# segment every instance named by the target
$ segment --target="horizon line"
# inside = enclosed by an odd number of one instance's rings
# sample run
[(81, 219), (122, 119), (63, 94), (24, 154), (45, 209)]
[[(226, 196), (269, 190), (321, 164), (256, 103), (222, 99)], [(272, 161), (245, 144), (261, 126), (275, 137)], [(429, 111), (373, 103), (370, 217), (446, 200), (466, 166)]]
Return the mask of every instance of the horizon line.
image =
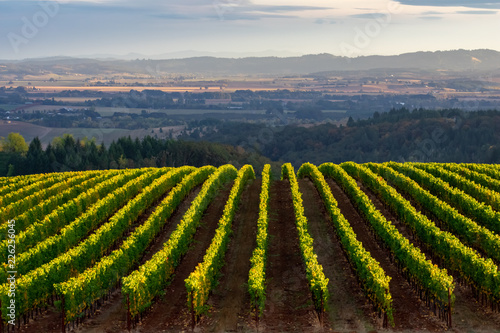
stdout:
[[(297, 58), (309, 56), (326, 55), (330, 55), (334, 57), (353, 59), (371, 57), (375, 56), (384, 57), (399, 56), (407, 54), (448, 52), (465, 51), (471, 52), (476, 51), (491, 51), (500, 53), (499, 50), (485, 48), (473, 49), (467, 49), (462, 48), (458, 49), (438, 50), (422, 50), (409, 52), (405, 52), (397, 54), (374, 54), (354, 56), (351, 57), (342, 55), (337, 55), (328, 52), (310, 53), (306, 53), (299, 55), (280, 56), (278, 55), (264, 55), (260, 56), (256, 55), (250, 55), (237, 57), (219, 56), (213, 54), (234, 53), (236, 52), (224, 51), (198, 51), (194, 50), (176, 51), (170, 52), (171, 54), (192, 52), (201, 54), (205, 53), (207, 55), (198, 55), (181, 57), (165, 58), (157, 58), (162, 56), (166, 56), (168, 53), (153, 55), (146, 55), (130, 53), (122, 55), (105, 55), (99, 56), (98, 54), (94, 56), (90, 55), (78, 55), (74, 56), (66, 55), (61, 55), (43, 56), (19, 59), (0, 59), (0, 62), (8, 61), (9, 62), (18, 62), (38, 60), (46, 60), (59, 58), (74, 59), (107, 60), (133, 61), (136, 60), (177, 60), (207, 57), (211, 58), (228, 59), (264, 58), (280, 58), (284, 59), (289, 58)], [(248, 52), (249, 54), (254, 53), (274, 52), (272, 49), (267, 51), (253, 52)], [(296, 52), (286, 51), (274, 51), (278, 53), (282, 52), (287, 53), (294, 53)], [(246, 52), (240, 52), (243, 54)]]

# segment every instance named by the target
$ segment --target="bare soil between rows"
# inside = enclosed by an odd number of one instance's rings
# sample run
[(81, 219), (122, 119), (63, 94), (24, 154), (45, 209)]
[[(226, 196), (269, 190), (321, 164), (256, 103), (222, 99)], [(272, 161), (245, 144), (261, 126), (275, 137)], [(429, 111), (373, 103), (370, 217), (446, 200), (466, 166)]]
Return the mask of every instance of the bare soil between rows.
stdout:
[(247, 284), (250, 267), (250, 259), (256, 243), (257, 226), (256, 222), (259, 215), (259, 198), (261, 186), (261, 180), (255, 180), (243, 191), (238, 210), (233, 221), (233, 234), (226, 253), (225, 262), (218, 285), (215, 289), (209, 301), (210, 312), (202, 318), (198, 328), (211, 332), (232, 332), (244, 330), (252, 325), (252, 320), (250, 296), (247, 291)]
[(270, 208), (268, 262), (266, 271), (267, 285), (267, 298), (264, 313), (259, 325), (259, 331), (268, 332), (297, 332), (316, 331), (320, 328), (318, 318), (316, 313), (306, 277), (305, 269), (300, 252), (291, 192), (289, 181), (276, 181), (271, 184), (270, 197)]

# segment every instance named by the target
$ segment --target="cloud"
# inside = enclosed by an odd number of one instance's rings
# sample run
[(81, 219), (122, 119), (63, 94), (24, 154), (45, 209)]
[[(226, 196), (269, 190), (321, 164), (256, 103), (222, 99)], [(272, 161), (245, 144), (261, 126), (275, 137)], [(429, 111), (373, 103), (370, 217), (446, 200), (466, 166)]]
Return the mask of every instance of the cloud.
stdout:
[(266, 18), (276, 18), (280, 19), (289, 18), (299, 18), (301, 13), (308, 11), (320, 11), (330, 9), (334, 9), (329, 7), (309, 6), (305, 6), (301, 5), (297, 6), (285, 5), (254, 5), (249, 2), (241, 3), (237, 1), (217, 1), (213, 4), (212, 13), (208, 13), (207, 18), (213, 18), (213, 11), (216, 15), (215, 18), (226, 20), (258, 20)]
[(443, 18), (444, 17), (434, 16), (423, 16), (419, 17), (419, 19), (433, 21), (442, 20)]
[(250, 4), (242, 5), (233, 5), (226, 3), (215, 3), (214, 6), (215, 10), (220, 18), (231, 20), (252, 20), (266, 18), (297, 18), (301, 16), (299, 14), (305, 11), (317, 11), (331, 9), (333, 9), (328, 7), (302, 6), (303, 5), (298, 6), (282, 5), (278, 6), (274, 5), (254, 5)]
[(467, 10), (469, 11), (457, 11), (458, 14), (464, 14), (481, 15), (486, 15), (497, 14), (498, 12), (498, 11), (480, 10), (475, 10), (477, 11), (471, 10)]
[(483, 1), (451, 0), (398, 0), (397, 2), (405, 5), (418, 6), (444, 7), (461, 7), (489, 9), (500, 9), (500, 1), (498, 0)]
[(320, 19), (316, 19), (314, 23), (317, 24), (321, 25), (326, 24), (337, 24), (337, 21), (335, 19), (319, 18)]
[(426, 11), (428, 12), (423, 12), (422, 15), (442, 15), (447, 14), (443, 12), (433, 11)]
[(234, 21), (253, 21), (260, 20), (265, 18), (267, 19), (271, 18), (282, 19), (295, 19), (299, 16), (289, 15), (284, 15), (261, 13), (242, 12), (232, 11), (227, 11), (225, 12), (221, 12), (220, 15), (214, 14), (209, 15), (202, 17), (205, 19), (221, 20)]
[(159, 13), (155, 14), (152, 14), (148, 16), (166, 20), (183, 20), (198, 19), (195, 17), (191, 17), (187, 15), (182, 14), (170, 13)]
[(262, 5), (254, 6), (256, 5), (251, 5), (249, 6), (245, 6), (247, 10), (256, 11), (269, 12), (273, 13), (282, 12), (297, 12), (317, 10), (326, 10), (333, 9), (335, 8), (329, 7), (306, 6), (296, 6), (284, 5), (278, 6), (266, 5)]
[(289, 5), (255, 5), (247, 0), (218, 0), (214, 1), (198, 0), (193, 0), (188, 2), (184, 0), (176, 0), (165, 2), (154, 0), (149, 0), (138, 2), (128, 0), (110, 1), (101, 1), (100, 2), (88, 1), (68, 2), (64, 6), (86, 12), (109, 12), (117, 15), (125, 13), (135, 13), (150, 17), (162, 19), (181, 20), (220, 19), (232, 21), (241, 20), (259, 20), (265, 18), (298, 18), (299, 14), (305, 11), (317, 11), (333, 9), (329, 7), (309, 6), (299, 5), (295, 6)]
[(368, 19), (387, 18), (387, 14), (381, 13), (375, 12), (377, 13), (367, 13), (351, 15), (349, 17), (353, 18), (362, 19)]

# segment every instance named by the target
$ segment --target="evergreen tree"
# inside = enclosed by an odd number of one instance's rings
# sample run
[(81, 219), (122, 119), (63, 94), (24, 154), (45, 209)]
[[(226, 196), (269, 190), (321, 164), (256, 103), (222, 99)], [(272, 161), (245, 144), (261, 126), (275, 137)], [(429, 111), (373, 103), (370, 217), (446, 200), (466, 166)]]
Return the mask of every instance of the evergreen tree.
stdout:
[(48, 158), (45, 151), (43, 151), (42, 147), (41, 142), (37, 136), (31, 142), (26, 156), (27, 172), (30, 173), (41, 173), (50, 172), (51, 170)]

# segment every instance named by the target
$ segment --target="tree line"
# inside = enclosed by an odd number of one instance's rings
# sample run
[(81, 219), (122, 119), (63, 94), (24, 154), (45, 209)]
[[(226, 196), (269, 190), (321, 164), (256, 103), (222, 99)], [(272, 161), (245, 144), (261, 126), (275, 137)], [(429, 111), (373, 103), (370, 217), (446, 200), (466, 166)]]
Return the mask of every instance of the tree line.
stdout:
[(192, 122), (180, 140), (159, 139), (148, 136), (142, 139), (120, 138), (108, 147), (87, 139), (76, 139), (69, 135), (54, 139), (45, 149), (36, 137), (28, 146), (20, 135), (12, 133), (0, 143), (0, 176), (62, 171), (119, 168), (154, 167), (192, 165), (197, 167), (208, 164), (216, 166), (229, 163), (239, 166), (249, 163), (260, 171), (264, 164), (273, 161), (277, 164), (289, 162), (296, 166), (308, 162), (319, 164), (326, 162), (341, 163), (345, 161), (353, 161), (358, 163), (391, 161), (500, 163), (500, 111), (465, 112), (455, 109), (433, 110), (410, 110), (403, 108), (375, 114), (371, 118), (362, 120), (349, 119), (346, 126), (338, 126), (329, 123), (308, 127), (294, 125), (270, 127), (266, 125), (215, 120), (203, 120)]
[(321, 164), (326, 162), (341, 163), (347, 161), (353, 161), (357, 163), (393, 161), (495, 163), (500, 163), (500, 111), (482, 111), (466, 112), (456, 109), (430, 110), (424, 109), (412, 110), (401, 108), (382, 113), (375, 113), (371, 118), (360, 120), (349, 119), (346, 126), (339, 126), (329, 123), (308, 127), (293, 125), (278, 127), (267, 127), (263, 124), (255, 124), (228, 122), (211, 123), (209, 127), (204, 122), (191, 123), (189, 128), (192, 133), (202, 132), (204, 135), (183, 135), (184, 139), (220, 142), (236, 146), (240, 145), (250, 151), (254, 151), (274, 161), (290, 162), (294, 165), (301, 165), (306, 162)]
[(229, 163), (239, 166), (249, 163), (261, 167), (270, 160), (259, 156), (250, 154), (228, 145), (206, 142), (194, 142), (159, 139), (147, 136), (142, 139), (127, 137), (120, 138), (112, 143), (107, 147), (103, 144), (96, 144), (95, 140), (83, 139), (76, 139), (71, 135), (67, 134), (62, 137), (57, 137), (44, 149), (40, 140), (36, 137), (27, 146), (23, 137), (16, 133), (11, 133), (7, 138), (2, 140), (0, 146), (0, 176), (10, 176), (39, 173), (106, 169), (152, 167), (176, 167), (184, 165), (191, 165), (197, 167), (208, 165), (218, 166)]

